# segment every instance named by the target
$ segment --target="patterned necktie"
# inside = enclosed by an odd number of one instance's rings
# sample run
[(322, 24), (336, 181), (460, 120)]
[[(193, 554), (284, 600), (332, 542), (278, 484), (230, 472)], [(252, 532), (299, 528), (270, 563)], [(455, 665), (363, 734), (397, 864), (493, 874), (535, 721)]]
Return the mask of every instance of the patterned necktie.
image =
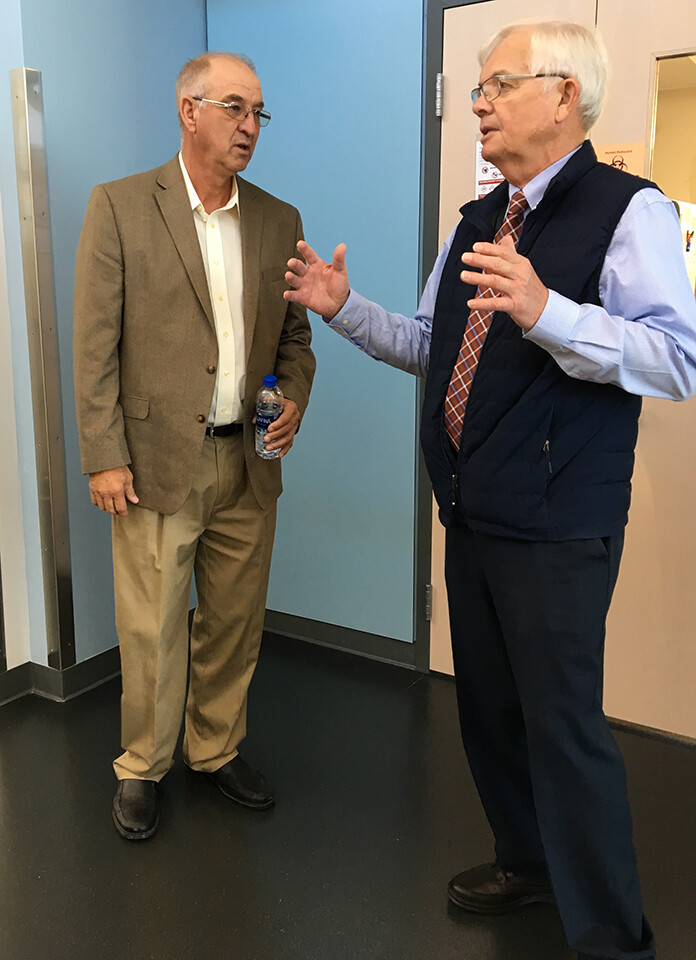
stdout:
[[(469, 393), (480, 355), (494, 312), (472, 307), (445, 400), (444, 415), (445, 427), (455, 450), (459, 449), (463, 422)], [(503, 223), (492, 241), (498, 244), (504, 237), (511, 235), (516, 246), (522, 228), (527, 202), (525, 196), (520, 190), (513, 194)], [(484, 285), (485, 281), (476, 289), (476, 299), (495, 295), (491, 288)]]

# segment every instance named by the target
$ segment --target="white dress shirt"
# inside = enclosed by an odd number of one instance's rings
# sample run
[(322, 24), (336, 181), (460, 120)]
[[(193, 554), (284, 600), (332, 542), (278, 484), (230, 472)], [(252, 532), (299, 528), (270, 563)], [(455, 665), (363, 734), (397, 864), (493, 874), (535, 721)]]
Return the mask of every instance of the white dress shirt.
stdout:
[(218, 360), (215, 386), (208, 423), (215, 426), (243, 421), (242, 408), (245, 384), (245, 341), (243, 307), (243, 277), (240, 216), (237, 184), (234, 180), (231, 197), (226, 205), (208, 214), (205, 210), (192, 183), (180, 152), (179, 159), (193, 214), (208, 284), (218, 341)]

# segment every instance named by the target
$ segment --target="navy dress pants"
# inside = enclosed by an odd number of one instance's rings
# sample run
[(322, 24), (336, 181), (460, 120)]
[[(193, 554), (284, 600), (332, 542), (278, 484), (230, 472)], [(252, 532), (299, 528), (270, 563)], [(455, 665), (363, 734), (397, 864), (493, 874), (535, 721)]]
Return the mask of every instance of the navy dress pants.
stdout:
[(551, 878), (567, 940), (583, 960), (650, 960), (656, 955), (653, 935), (643, 914), (623, 760), (602, 708), (605, 620), (619, 568), (623, 537), (555, 542), (527, 542), (477, 534), (461, 523), (446, 530), (446, 574), (455, 671), (462, 737), (473, 777), (495, 838), (498, 863), (530, 879)]

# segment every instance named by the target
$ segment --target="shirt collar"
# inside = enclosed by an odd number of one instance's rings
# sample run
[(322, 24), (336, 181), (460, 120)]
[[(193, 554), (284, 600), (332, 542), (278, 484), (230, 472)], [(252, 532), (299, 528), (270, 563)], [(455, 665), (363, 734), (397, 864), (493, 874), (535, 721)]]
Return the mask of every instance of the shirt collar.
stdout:
[[(185, 165), (181, 151), (178, 154), (179, 161), (188, 195), (191, 208), (192, 211), (198, 211), (206, 216), (205, 210), (197, 194)], [(234, 177), (231, 195), (229, 201), (219, 210), (228, 210), (238, 205), (238, 190), (236, 177)]]
[[(582, 144), (581, 145), (548, 167), (526, 184), (522, 191), (527, 201), (530, 210), (534, 210), (538, 205), (542, 199), (552, 179), (564, 166), (568, 161), (580, 148)], [(513, 194), (517, 192), (518, 188), (510, 184), (509, 187), (509, 196), (511, 200)]]

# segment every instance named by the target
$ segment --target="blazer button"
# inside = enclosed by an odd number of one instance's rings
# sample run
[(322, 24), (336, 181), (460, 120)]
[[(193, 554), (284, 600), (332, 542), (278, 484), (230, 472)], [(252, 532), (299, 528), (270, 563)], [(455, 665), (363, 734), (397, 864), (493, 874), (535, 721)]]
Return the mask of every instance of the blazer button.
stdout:
[(203, 414), (199, 414), (197, 417), (197, 421), (200, 423), (204, 423), (207, 421), (207, 417)]
[(213, 364), (209, 364), (206, 369), (209, 374), (214, 374), (216, 371), (216, 366)]

